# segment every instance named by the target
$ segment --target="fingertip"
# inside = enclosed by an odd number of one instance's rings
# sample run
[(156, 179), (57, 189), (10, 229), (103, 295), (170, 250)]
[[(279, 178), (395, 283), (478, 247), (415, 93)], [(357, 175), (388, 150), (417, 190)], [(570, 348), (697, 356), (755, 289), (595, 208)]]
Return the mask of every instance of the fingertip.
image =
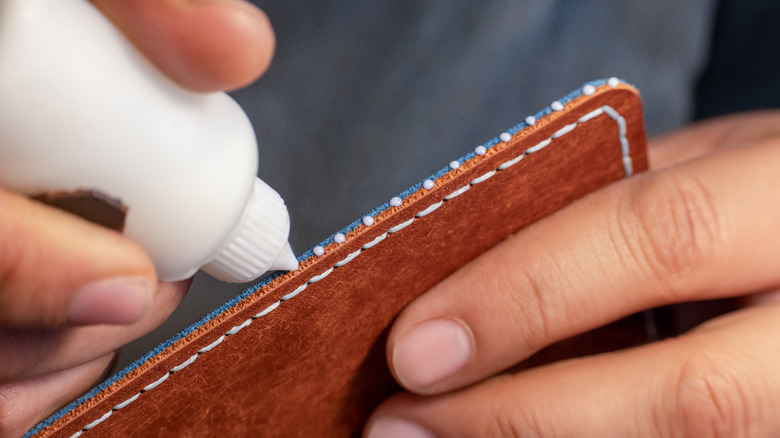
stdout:
[(423, 397), (408, 393), (399, 393), (386, 400), (376, 408), (365, 424), (362, 436), (366, 438), (380, 438), (389, 437), (430, 438), (437, 436), (429, 429), (430, 425), (425, 423), (425, 419), (429, 418), (430, 411), (429, 407), (435, 404), (435, 398)]
[(435, 438), (435, 435), (417, 423), (398, 418), (388, 417), (381, 417), (376, 420), (366, 428), (364, 435), (367, 438), (393, 438), (397, 437), (414, 438)]
[(153, 287), (144, 277), (119, 277), (99, 280), (80, 286), (69, 302), (67, 312), (67, 323), (77, 325), (100, 324), (129, 324), (137, 321), (150, 310), (153, 297)]
[(119, 0), (92, 0), (162, 72), (184, 87), (198, 92), (227, 91), (243, 87), (253, 82), (268, 69), (274, 52), (275, 38), (269, 19), (264, 12), (244, 0), (205, 0), (193, 1), (171, 0), (138, 0), (130, 2)]
[(446, 319), (437, 319), (416, 325), (395, 339), (389, 346), (390, 367), (397, 381), (408, 390), (420, 394), (428, 394), (450, 388), (445, 386), (449, 378), (455, 375), (469, 363), (474, 355), (474, 336), (470, 329), (461, 321)]

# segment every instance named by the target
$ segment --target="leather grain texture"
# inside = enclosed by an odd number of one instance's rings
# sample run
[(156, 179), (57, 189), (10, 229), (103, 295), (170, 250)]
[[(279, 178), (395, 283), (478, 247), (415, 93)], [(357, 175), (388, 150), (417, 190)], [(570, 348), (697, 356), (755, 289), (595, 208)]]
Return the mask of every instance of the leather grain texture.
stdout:
[[(645, 137), (639, 95), (631, 86), (602, 81), (566, 100), (562, 110), (545, 109), (532, 126), (519, 125), (508, 142), (495, 139), (487, 144), (485, 155), (469, 154), (453, 169), (436, 174), (431, 188), (418, 186), (403, 198), (401, 207), (388, 205), (374, 214), (372, 225), (358, 224), (349, 229), (342, 244), (329, 239), (320, 257), (309, 252), (298, 270), (277, 277), (165, 347), (160, 352), (34, 430), (36, 436), (69, 437), (73, 435), (131, 437), (178, 436), (306, 436), (329, 437), (357, 436), (374, 406), (399, 389), (386, 368), (385, 339), (393, 319), (406, 304), (474, 258), (517, 231), (589, 193), (647, 167)], [(603, 348), (610, 342), (602, 337), (593, 343)], [(634, 326), (640, 338), (643, 332), (642, 322)]]

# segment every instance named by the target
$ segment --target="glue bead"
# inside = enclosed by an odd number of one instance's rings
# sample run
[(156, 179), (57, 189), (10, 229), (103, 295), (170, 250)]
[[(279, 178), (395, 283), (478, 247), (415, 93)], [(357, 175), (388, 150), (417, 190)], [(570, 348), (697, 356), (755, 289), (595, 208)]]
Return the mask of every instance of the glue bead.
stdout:
[(374, 223), (374, 218), (370, 216), (367, 216), (363, 217), (362, 221), (365, 226), (372, 226)]
[(423, 188), (427, 190), (431, 190), (434, 186), (434, 182), (432, 180), (428, 179), (423, 182)]
[(315, 246), (313, 250), (314, 255), (318, 256), (319, 257), (323, 255), (324, 255), (324, 248), (321, 246)]
[(335, 243), (339, 244), (344, 243), (346, 239), (344, 234), (340, 233), (338, 233), (334, 235), (333, 239)]
[(475, 148), (474, 152), (478, 155), (484, 155), (486, 152), (486, 148), (483, 146), (479, 146)]
[(499, 137), (502, 142), (508, 142), (510, 141), (512, 137), (510, 133), (505, 132), (501, 134), (500, 135)]
[(400, 207), (402, 204), (402, 199), (399, 197), (394, 197), (390, 200), (389, 204), (393, 207)]
[(564, 105), (559, 101), (556, 101), (551, 104), (551, 108), (555, 111), (561, 111), (564, 109)]
[(589, 96), (594, 94), (596, 90), (594, 86), (590, 84), (584, 86), (582, 91), (584, 95), (585, 95)]

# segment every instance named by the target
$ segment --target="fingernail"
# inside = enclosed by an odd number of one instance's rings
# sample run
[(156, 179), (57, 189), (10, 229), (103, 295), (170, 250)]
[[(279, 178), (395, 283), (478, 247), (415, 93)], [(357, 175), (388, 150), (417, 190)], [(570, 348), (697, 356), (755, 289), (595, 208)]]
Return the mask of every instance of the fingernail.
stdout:
[(145, 279), (138, 277), (128, 277), (103, 280), (88, 284), (80, 288), (71, 300), (68, 310), (68, 322), (75, 324), (126, 324), (136, 321), (143, 315), (151, 304), (152, 294), (152, 288)]
[(395, 371), (402, 384), (409, 389), (416, 390), (422, 390), (452, 375), (464, 366), (471, 358), (472, 344), (470, 333), (461, 323), (451, 320), (434, 320), (418, 325), (400, 337), (393, 350), (392, 358)]
[(416, 424), (401, 420), (389, 418), (382, 418), (371, 425), (366, 438), (397, 438), (401, 437), (406, 438), (435, 438), (433, 434), (429, 431)]

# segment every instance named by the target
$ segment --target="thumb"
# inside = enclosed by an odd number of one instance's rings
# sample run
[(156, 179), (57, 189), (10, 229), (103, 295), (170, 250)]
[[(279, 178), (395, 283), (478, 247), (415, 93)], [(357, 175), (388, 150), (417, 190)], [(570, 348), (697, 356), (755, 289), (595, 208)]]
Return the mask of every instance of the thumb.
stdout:
[(152, 263), (138, 245), (119, 233), (90, 223), (70, 214), (0, 189), (0, 326), (15, 327), (50, 327), (64, 324), (129, 323), (141, 317), (151, 305), (154, 288), (157, 283), (156, 276)]
[(230, 90), (245, 86), (257, 79), (267, 68), (274, 52), (275, 37), (266, 14), (244, 0), (91, 0), (159, 69), (183, 86), (196, 91)]

